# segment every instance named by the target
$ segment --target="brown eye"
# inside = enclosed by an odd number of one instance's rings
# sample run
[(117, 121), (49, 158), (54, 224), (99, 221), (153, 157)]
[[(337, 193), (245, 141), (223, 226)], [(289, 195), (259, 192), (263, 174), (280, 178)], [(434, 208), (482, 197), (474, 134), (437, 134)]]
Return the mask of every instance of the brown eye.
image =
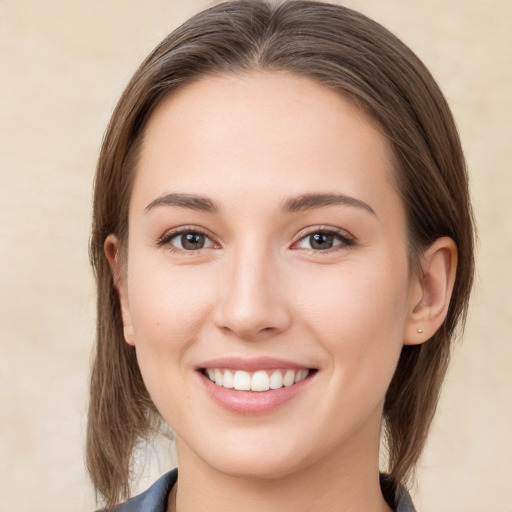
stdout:
[(335, 242), (334, 235), (326, 233), (316, 233), (309, 236), (309, 243), (311, 248), (317, 250), (322, 250), (329, 249), (333, 247)]
[(175, 248), (187, 251), (193, 251), (209, 247), (213, 247), (213, 243), (207, 236), (202, 233), (196, 232), (183, 232), (185, 233), (180, 233), (172, 237), (170, 244)]
[(307, 249), (317, 251), (327, 251), (334, 248), (341, 248), (354, 245), (354, 239), (348, 236), (343, 232), (323, 230), (318, 230), (320, 231), (313, 232), (301, 238), (297, 244), (297, 247), (301, 249)]

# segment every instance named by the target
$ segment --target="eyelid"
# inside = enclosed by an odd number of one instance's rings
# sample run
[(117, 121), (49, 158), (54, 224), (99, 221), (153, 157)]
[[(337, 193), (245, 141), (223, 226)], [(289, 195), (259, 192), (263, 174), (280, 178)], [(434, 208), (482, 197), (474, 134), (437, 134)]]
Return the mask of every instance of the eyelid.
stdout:
[(331, 248), (323, 250), (309, 249), (300, 248), (298, 249), (308, 250), (317, 253), (324, 253), (333, 251), (356, 245), (357, 241), (356, 237), (346, 230), (338, 227), (321, 225), (319, 226), (311, 226), (300, 231), (297, 235), (295, 240), (292, 245), (293, 248), (307, 237), (317, 233), (321, 233), (335, 236), (341, 240), (341, 243)]
[[(323, 250), (309, 249), (311, 252), (322, 253), (333, 251), (356, 245), (358, 239), (346, 230), (338, 227), (320, 225), (307, 227), (301, 230), (296, 236), (291, 248), (294, 249), (303, 240), (307, 237), (317, 233), (322, 233), (332, 235), (341, 240), (341, 243), (336, 245), (332, 248)], [(207, 230), (196, 225), (185, 225), (169, 229), (160, 237), (156, 240), (156, 244), (159, 248), (166, 246), (172, 252), (186, 253), (188, 255), (196, 254), (202, 249), (193, 250), (185, 250), (173, 246), (169, 243), (177, 236), (188, 233), (198, 233), (205, 236), (213, 243), (213, 247), (201, 248), (203, 249), (220, 248), (221, 246), (213, 235)]]
[(188, 233), (197, 233), (205, 236), (213, 243), (213, 247), (201, 248), (204, 249), (219, 248), (220, 244), (216, 240), (214, 236), (207, 230), (198, 226), (192, 225), (187, 225), (183, 226), (179, 226), (168, 230), (160, 237), (156, 241), (156, 245), (159, 247), (165, 247), (172, 252), (177, 252), (189, 255), (199, 252), (202, 249), (192, 250), (185, 250), (172, 246), (170, 242), (176, 237)]

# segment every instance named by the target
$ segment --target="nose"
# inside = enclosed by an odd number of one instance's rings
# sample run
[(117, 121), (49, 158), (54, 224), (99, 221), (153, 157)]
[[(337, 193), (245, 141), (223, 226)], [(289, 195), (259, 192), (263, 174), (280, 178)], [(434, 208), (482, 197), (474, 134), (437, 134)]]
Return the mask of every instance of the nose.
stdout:
[(215, 321), (217, 326), (225, 332), (249, 341), (270, 337), (283, 332), (289, 328), (291, 321), (291, 316), (288, 304), (289, 298), (281, 285), (283, 280), (276, 258), (262, 250), (256, 251), (241, 251), (228, 260), (219, 284), (220, 293), (215, 312)]

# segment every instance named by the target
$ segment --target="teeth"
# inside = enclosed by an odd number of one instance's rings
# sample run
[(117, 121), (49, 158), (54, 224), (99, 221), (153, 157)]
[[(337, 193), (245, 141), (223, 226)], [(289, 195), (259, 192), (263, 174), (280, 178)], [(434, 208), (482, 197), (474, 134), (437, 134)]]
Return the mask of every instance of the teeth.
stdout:
[(251, 379), (251, 391), (265, 391), (269, 390), (270, 384), (270, 379), (266, 371), (258, 371), (254, 373)]
[(222, 385), (226, 388), (231, 389), (234, 387), (234, 373), (229, 370), (225, 370), (224, 372)]
[(219, 369), (215, 369), (214, 378), (215, 376), (215, 382), (218, 386), (222, 386), (223, 384), (223, 372)]
[(287, 387), (292, 386), (295, 382), (295, 377), (296, 373), (299, 373), (292, 370), (288, 370), (285, 374), (283, 378), (283, 385)]
[(241, 370), (232, 371), (228, 369), (213, 368), (209, 368), (205, 370), (208, 378), (217, 385), (225, 388), (243, 391), (253, 391), (262, 392), (271, 389), (278, 389), (282, 387), (288, 387), (305, 379), (309, 374), (309, 370), (305, 369), (301, 370), (295, 370), (291, 369), (285, 370), (260, 370), (252, 373)]
[(301, 370), (296, 373), (296, 375), (294, 381), (296, 383), (301, 382), (299, 381), (304, 380), (308, 373), (308, 370)]
[(269, 386), (272, 389), (278, 389), (282, 387), (283, 385), (283, 377), (280, 371), (273, 371), (270, 377), (270, 381)]
[(251, 377), (249, 373), (239, 370), (235, 372), (233, 383), (233, 388), (237, 390), (251, 390)]

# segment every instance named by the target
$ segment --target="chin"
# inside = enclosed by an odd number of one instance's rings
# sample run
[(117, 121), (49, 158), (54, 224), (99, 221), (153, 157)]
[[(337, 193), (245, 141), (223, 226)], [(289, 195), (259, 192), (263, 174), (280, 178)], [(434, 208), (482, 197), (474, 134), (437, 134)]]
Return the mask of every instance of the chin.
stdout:
[[(208, 464), (213, 470), (231, 477), (252, 480), (265, 480), (282, 478), (303, 469), (317, 457), (307, 457), (308, 451), (303, 442), (298, 439), (285, 442), (281, 440), (258, 439), (251, 436), (247, 439), (233, 439), (229, 441), (218, 438), (209, 441), (206, 446), (194, 446), (195, 455)], [(201, 454), (201, 448), (206, 448)]]
[(274, 457), (270, 458), (255, 454), (252, 458), (227, 458), (223, 460), (217, 459), (212, 466), (216, 470), (231, 477), (233, 477), (250, 480), (269, 480), (282, 478), (301, 470), (306, 465), (304, 460), (291, 459), (287, 457)]

